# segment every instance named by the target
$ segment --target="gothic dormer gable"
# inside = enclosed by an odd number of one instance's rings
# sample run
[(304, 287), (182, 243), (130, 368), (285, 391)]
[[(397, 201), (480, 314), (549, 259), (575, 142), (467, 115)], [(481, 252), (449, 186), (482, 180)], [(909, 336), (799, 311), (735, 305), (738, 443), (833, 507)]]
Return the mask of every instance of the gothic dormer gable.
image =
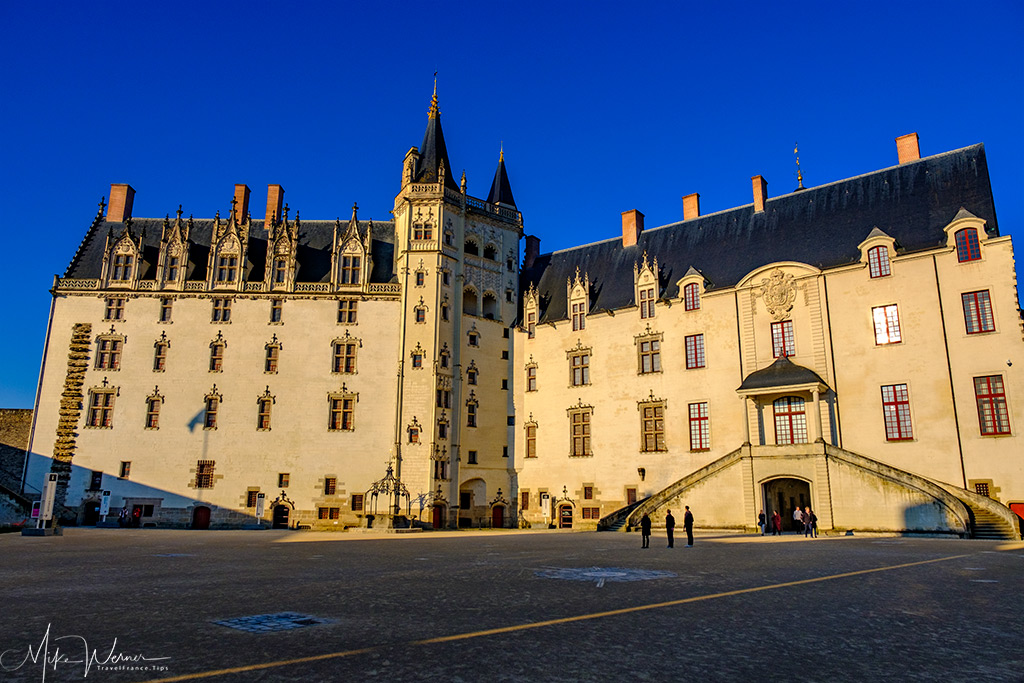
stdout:
[(108, 231), (103, 261), (103, 278), (107, 286), (117, 287), (119, 286), (130, 287), (137, 279), (141, 263), (142, 249), (142, 234), (136, 239), (131, 230), (131, 218), (126, 218), (125, 223), (125, 228), (119, 235), (115, 235), (112, 231)]
[(660, 298), (661, 290), (658, 262), (656, 256), (651, 263), (645, 250), (642, 255), (642, 259), (634, 263), (634, 300), (640, 311), (641, 319), (653, 318), (655, 314), (655, 302)]
[(367, 246), (364, 242), (360, 233), (357, 216), (358, 205), (353, 205), (352, 216), (348, 224), (343, 231), (339, 231), (340, 223), (336, 223), (336, 238), (332, 260), (333, 264), (333, 278), (335, 286), (346, 288), (355, 287), (362, 288), (368, 278), (369, 271), (371, 267)]

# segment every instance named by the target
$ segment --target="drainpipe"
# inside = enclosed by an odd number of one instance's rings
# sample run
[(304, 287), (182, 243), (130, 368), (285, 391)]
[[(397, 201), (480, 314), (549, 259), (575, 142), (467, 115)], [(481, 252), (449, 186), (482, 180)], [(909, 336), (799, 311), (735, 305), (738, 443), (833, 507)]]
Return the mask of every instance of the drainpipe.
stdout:
[(935, 280), (941, 323), (942, 327), (944, 348), (946, 357), (952, 408), (953, 411), (961, 469), (963, 481), (963, 488), (967, 490), (967, 483), (962, 442), (959, 424), (955, 395), (954, 383), (948, 344), (948, 340), (938, 272), (936, 256), (933, 253), (933, 267), (935, 275)]

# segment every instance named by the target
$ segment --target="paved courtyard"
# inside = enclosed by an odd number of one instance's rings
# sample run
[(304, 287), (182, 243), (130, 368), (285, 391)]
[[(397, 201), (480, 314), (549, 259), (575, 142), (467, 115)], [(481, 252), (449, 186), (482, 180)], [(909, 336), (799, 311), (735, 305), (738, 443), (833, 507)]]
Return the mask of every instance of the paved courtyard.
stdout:
[[(695, 547), (666, 549), (664, 536), (654, 536), (651, 549), (641, 550), (638, 534), (541, 532), (444, 532), (390, 536), (270, 531), (68, 530), (61, 538), (0, 537), (0, 682), (67, 681), (192, 681), (238, 682), (375, 680), (398, 681), (1024, 681), (1024, 544), (936, 539), (850, 537), (817, 539), (698, 535)], [(97, 652), (92, 664), (72, 663), (86, 649)], [(41, 648), (54, 664), (44, 668)]]

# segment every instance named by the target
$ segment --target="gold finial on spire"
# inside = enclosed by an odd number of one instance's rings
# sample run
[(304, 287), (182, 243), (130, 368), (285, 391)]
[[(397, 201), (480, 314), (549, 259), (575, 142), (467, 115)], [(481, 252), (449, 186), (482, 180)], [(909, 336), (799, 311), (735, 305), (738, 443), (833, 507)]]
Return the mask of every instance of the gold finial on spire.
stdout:
[(501, 141), (500, 151), (499, 158), (499, 162), (503, 162), (503, 141)]
[(794, 152), (796, 156), (796, 160), (798, 183), (798, 190), (805, 189), (803, 185), (802, 172), (800, 168), (799, 152), (798, 147), (798, 143), (795, 143)]
[(428, 113), (428, 118), (435, 118), (439, 113), (437, 94), (437, 70), (434, 73), (434, 83), (433, 94), (430, 107)]

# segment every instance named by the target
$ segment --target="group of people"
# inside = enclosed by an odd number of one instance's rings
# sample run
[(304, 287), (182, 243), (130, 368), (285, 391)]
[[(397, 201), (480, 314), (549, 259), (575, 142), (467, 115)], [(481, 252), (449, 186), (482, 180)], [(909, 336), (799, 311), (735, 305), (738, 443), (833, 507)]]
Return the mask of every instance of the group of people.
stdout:
[[(685, 511), (683, 520), (683, 524), (687, 537), (687, 548), (691, 548), (694, 544), (693, 531), (694, 517), (690, 510), (689, 506), (685, 506)], [(646, 512), (641, 519), (642, 548), (649, 548), (652, 523), (649, 516)], [(667, 548), (674, 548), (674, 539), (675, 519), (670, 510), (667, 510), (665, 521), (668, 545)]]
[[(817, 517), (808, 505), (803, 508), (798, 507), (794, 509), (793, 516), (794, 527), (797, 533), (803, 532), (805, 537), (817, 538), (818, 533)], [(770, 517), (766, 517), (763, 508), (758, 515), (758, 525), (761, 531), (761, 535), (768, 533), (772, 535), (782, 535), (782, 520), (779, 510), (775, 511)]]

